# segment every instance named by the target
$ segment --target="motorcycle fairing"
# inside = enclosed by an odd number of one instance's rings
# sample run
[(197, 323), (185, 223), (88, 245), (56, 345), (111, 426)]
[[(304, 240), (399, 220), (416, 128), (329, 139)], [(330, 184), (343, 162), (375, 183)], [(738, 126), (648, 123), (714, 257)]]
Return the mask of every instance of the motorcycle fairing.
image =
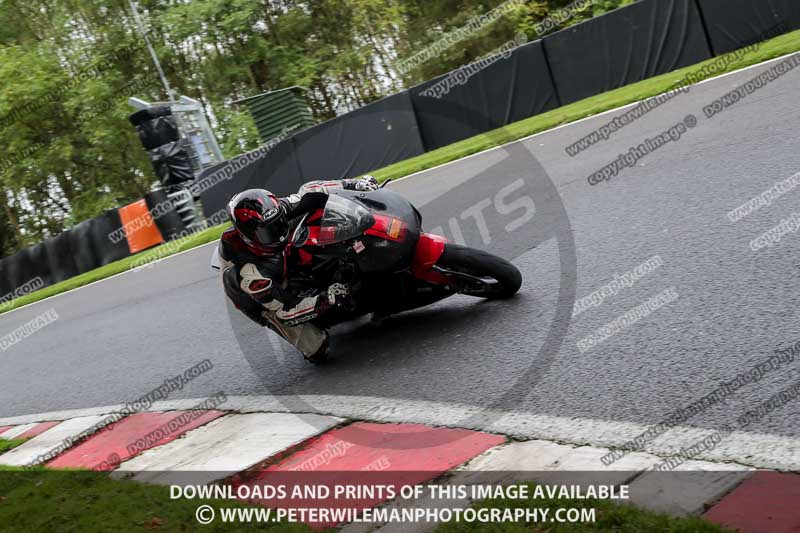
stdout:
[(443, 253), (448, 240), (445, 238), (434, 234), (422, 233), (417, 243), (415, 253), (412, 264), (412, 273), (415, 278), (435, 284), (440, 285), (449, 285), (449, 279), (432, 269)]

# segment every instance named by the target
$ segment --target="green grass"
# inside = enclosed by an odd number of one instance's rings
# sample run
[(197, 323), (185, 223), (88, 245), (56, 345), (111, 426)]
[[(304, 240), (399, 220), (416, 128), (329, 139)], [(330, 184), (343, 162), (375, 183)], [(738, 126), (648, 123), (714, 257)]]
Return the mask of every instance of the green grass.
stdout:
[(0, 439), (0, 454), (4, 453), (24, 443), (27, 439), (12, 439), (6, 440)]
[(302, 524), (240, 524), (222, 525), (218, 518), (210, 525), (201, 526), (195, 519), (195, 512), (198, 506), (207, 504), (217, 509), (221, 507), (246, 507), (237, 501), (170, 499), (169, 487), (144, 484), (132, 481), (111, 480), (106, 474), (84, 471), (55, 472), (38, 469), (25, 471), (17, 469), (0, 469), (0, 530), (18, 533), (31, 532), (121, 532), (138, 531), (183, 532), (199, 530), (208, 532), (254, 530), (280, 532), (312, 532), (310, 528)]
[[(438, 149), (388, 166), (371, 173), (381, 181), (398, 178), (462, 158), (472, 154), (588, 117), (612, 109), (669, 91), (688, 74), (697, 71), (714, 59), (678, 70), (580, 101)], [(146, 254), (157, 254), (158, 259), (216, 240), (227, 225), (210, 228), (181, 240), (177, 246), (173, 243), (168, 243), (154, 249), (110, 264), (24, 296), (0, 306), (0, 314), (16, 307), (29, 304), (128, 270), (138, 265)], [(729, 72), (800, 50), (800, 30), (764, 42), (754, 51), (750, 52), (715, 75)]]
[[(648, 532), (671, 533), (723, 533), (731, 531), (699, 518), (676, 518), (636, 508), (623, 504), (617, 504), (607, 500), (530, 499), (524, 500), (498, 499), (490, 499), (476, 503), (472, 507), (476, 509), (484, 508), (507, 509), (549, 509), (548, 518), (554, 517), (557, 509), (596, 509), (596, 521), (592, 523), (563, 523), (549, 522), (545, 524), (507, 523), (476, 523), (454, 522), (443, 524), (436, 528), (436, 533), (474, 533), (478, 532), (527, 533), (535, 532), (560, 533), (575, 533), (605, 531), (612, 531), (616, 533), (641, 533)], [(533, 487), (534, 483), (527, 486)]]
[[(144, 484), (128, 480), (113, 480), (103, 473), (76, 470), (62, 471), (0, 467), (0, 531), (13, 531), (17, 533), (47, 531), (101, 531), (118, 532), (155, 530), (160, 532), (265, 530), (277, 532), (311, 532), (304, 524), (271, 523), (267, 524), (238, 524), (224, 525), (217, 519), (211, 525), (201, 526), (196, 522), (195, 511), (199, 505), (209, 505), (217, 510), (221, 507), (247, 507), (238, 501), (170, 499), (169, 487)], [(450, 523), (441, 525), (435, 530), (440, 533), (495, 532), (515, 533), (532, 532), (566, 533), (605, 531), (624, 533), (658, 532), (677, 533), (724, 533), (730, 531), (698, 518), (675, 518), (603, 500), (563, 500), (533, 499), (523, 500), (491, 499), (474, 504), (472, 508), (529, 508), (550, 509), (548, 516), (554, 516), (558, 508), (596, 509), (595, 523), (569, 524), (554, 523), (540, 524), (508, 523), (502, 524)]]

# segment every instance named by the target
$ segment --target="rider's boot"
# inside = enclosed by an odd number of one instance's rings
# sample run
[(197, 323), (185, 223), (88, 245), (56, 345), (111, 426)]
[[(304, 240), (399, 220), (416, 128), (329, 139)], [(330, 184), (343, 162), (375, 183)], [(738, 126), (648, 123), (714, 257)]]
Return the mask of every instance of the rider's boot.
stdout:
[(323, 331), (324, 339), (321, 345), (312, 353), (301, 352), (306, 360), (312, 363), (316, 364), (324, 362), (328, 357), (329, 339), (329, 335), (327, 331)]

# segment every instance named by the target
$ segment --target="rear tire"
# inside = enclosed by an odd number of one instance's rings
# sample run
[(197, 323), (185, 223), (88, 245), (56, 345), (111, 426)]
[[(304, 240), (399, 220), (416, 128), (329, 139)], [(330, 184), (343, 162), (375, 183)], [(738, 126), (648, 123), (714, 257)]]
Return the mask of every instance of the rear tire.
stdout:
[(489, 289), (477, 287), (470, 288), (470, 283), (458, 278), (456, 284), (459, 288), (458, 293), (489, 299), (502, 299), (509, 298), (515, 295), (521, 287), (522, 279), (520, 271), (512, 264), (506, 260), (484, 251), (454, 244), (448, 242), (442, 255), (435, 265), (448, 270), (480, 278), (490, 278), (496, 282), (490, 285)]

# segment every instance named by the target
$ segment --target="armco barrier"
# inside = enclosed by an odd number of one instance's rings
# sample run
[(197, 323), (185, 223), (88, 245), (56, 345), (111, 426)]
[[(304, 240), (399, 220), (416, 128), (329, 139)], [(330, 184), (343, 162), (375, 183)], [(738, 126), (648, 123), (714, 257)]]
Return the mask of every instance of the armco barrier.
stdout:
[(466, 66), (409, 89), (426, 150), (432, 150), (558, 107), (559, 103), (540, 40), (516, 48), (504, 57), (498, 56), (487, 66), (479, 70)]
[(81, 273), (90, 271), (102, 265), (95, 252), (91, 242), (91, 227), (93, 223), (93, 219), (91, 219), (80, 223), (64, 232), (69, 240), (77, 272)]
[[(0, 259), (0, 299), (36, 278), (41, 278), (44, 287), (57, 283), (126, 257), (131, 254), (118, 209), (107, 211), (96, 217), (83, 222), (43, 242), (24, 249), (14, 255)], [(172, 210), (165, 208), (163, 203), (156, 216), (151, 218), (159, 228), (169, 228), (175, 236), (185, 229), (179, 216)], [(162, 190), (148, 194), (148, 208), (152, 211), (154, 207), (167, 199)], [(121, 235), (123, 238), (112, 238), (112, 235)]]
[[(0, 298), (2, 298), (6, 295), (12, 293), (16, 288), (9, 282), (6, 262), (6, 258), (0, 258)], [(0, 300), (0, 305), (2, 305), (2, 300)]]
[(134, 254), (160, 244), (164, 242), (164, 238), (154, 219), (144, 199), (140, 200), (119, 208), (118, 211), (124, 231), (124, 235), (128, 245), (129, 253)]
[(318, 179), (342, 179), (357, 176), (392, 163), (424, 153), (415, 115), (410, 96), (407, 90), (387, 97), (344, 115), (307, 129), (295, 135), (294, 140), (303, 181)]
[(763, 40), (765, 36), (776, 35), (800, 28), (800, 1), (796, 0), (697, 0), (709, 37), (715, 55), (721, 55), (754, 43)]
[(4, 296), (8, 294), (14, 293), (17, 287), (14, 283), (14, 279), (15, 277), (12, 271), (18, 268), (14, 260), (17, 254), (6, 257), (0, 260), (0, 289), (1, 287), (0, 295)]
[(47, 266), (51, 276), (50, 283), (57, 283), (78, 275), (80, 273), (75, 260), (76, 255), (72, 248), (72, 243), (70, 238), (69, 231), (62, 233), (55, 237), (44, 241), (44, 246), (47, 258)]
[(49, 270), (46, 249), (44, 243), (38, 243), (19, 252), (17, 268), (12, 271), (15, 275), (11, 280), (13, 287), (20, 287), (32, 279), (38, 277), (42, 279), (47, 284), (52, 284), (52, 276)]
[(266, 188), (278, 195), (287, 195), (297, 191), (303, 181), (298, 163), (294, 140), (290, 138), (279, 143), (263, 154), (252, 153), (253, 158), (243, 158), (237, 170), (231, 170), (231, 160), (208, 169), (196, 180), (195, 184), (215, 184), (201, 187), (203, 192), (198, 191), (201, 197), (205, 218), (213, 217), (226, 207), (227, 202), (238, 192), (251, 188)]
[(100, 265), (105, 265), (128, 256), (129, 252), (127, 241), (123, 238), (116, 242), (109, 238), (109, 235), (122, 229), (122, 224), (118, 213), (116, 209), (109, 210), (91, 220), (92, 223), (89, 228), (89, 240)]
[(153, 215), (153, 219), (164, 240), (170, 240), (179, 235), (185, 234), (186, 228), (180, 216), (172, 206), (165, 191), (160, 189), (146, 194), (144, 198), (148, 208)]
[[(30, 265), (30, 259), (29, 248), (26, 248), (9, 257), (4, 259), (4, 268), (9, 286), (9, 291), (12, 291), (26, 281), (26, 270), (32, 270), (32, 265)], [(34, 277), (35, 273), (29, 276)]]
[(544, 48), (562, 105), (567, 104), (708, 59), (712, 56), (695, 0), (641, 0), (632, 4), (545, 37)]

